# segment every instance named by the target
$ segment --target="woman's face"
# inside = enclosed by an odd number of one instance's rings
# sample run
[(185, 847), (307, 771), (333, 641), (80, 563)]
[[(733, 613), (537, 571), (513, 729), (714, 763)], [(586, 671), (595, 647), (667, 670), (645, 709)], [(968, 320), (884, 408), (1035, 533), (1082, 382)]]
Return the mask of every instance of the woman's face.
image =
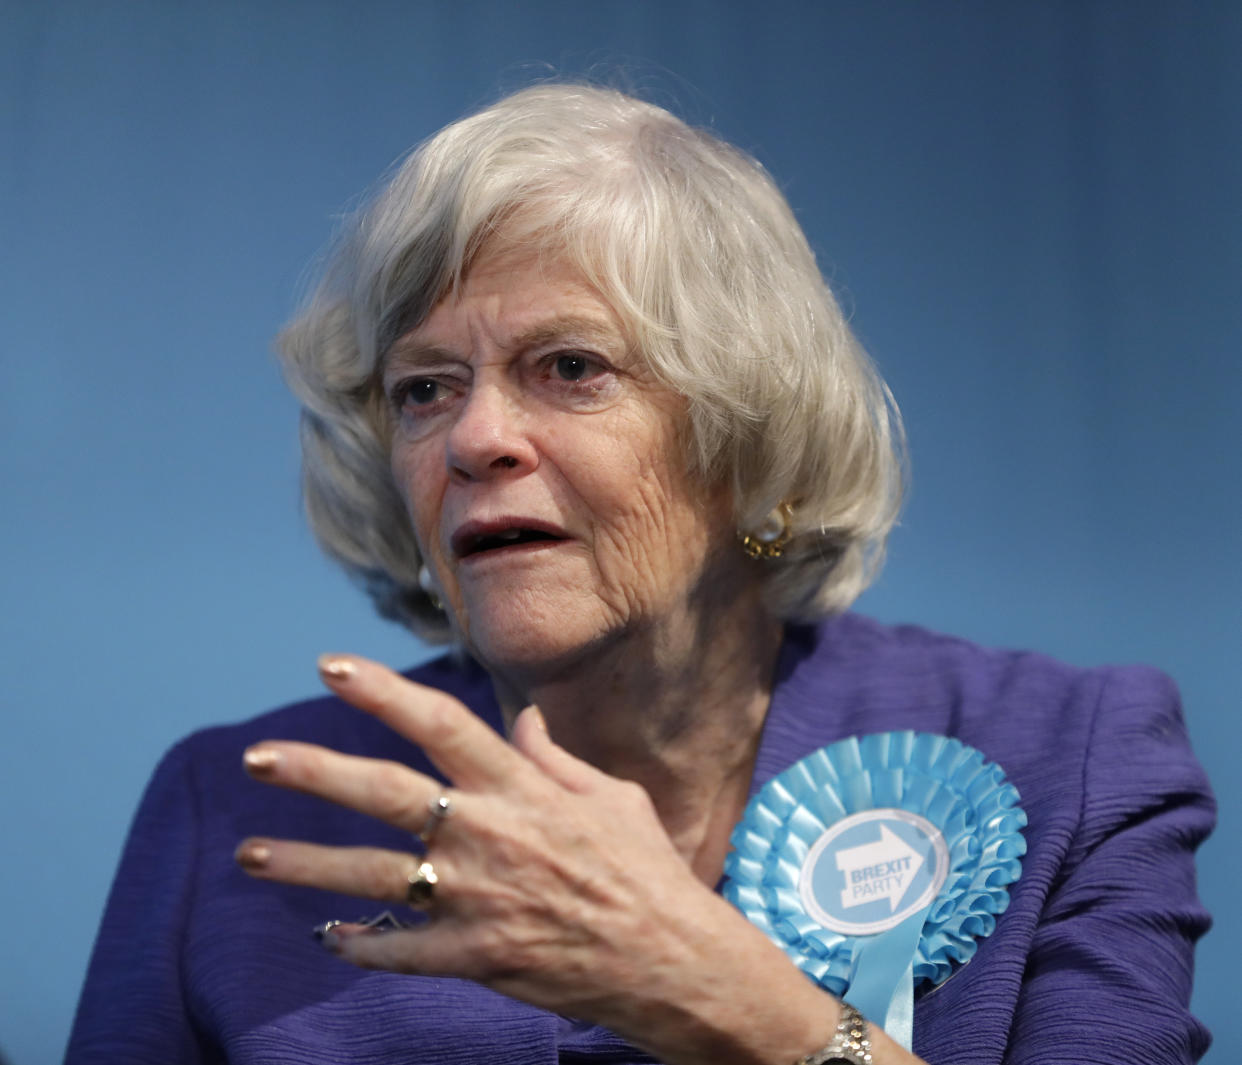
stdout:
[(591, 650), (640, 632), (678, 644), (693, 628), (704, 597), (718, 604), (730, 583), (750, 579), (735, 541), (728, 490), (702, 487), (688, 478), (678, 435), (685, 422), (685, 401), (654, 381), (608, 303), (574, 271), (557, 261), (508, 250), (481, 256), (458, 290), (394, 345), (385, 360), (383, 386), (394, 411), (391, 466), (427, 563), (468, 644), (487, 666), (528, 676), (567, 666)]

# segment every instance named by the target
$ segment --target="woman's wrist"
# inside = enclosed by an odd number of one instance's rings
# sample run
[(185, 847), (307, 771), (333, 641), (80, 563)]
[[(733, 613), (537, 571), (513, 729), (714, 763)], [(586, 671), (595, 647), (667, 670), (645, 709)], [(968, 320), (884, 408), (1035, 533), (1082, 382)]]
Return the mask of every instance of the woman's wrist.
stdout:
[(654, 974), (638, 1009), (610, 1026), (669, 1065), (789, 1065), (830, 1043), (842, 1013), (839, 1001), (815, 985), (765, 936), (720, 897), (708, 893), (692, 917), (678, 925), (680, 964)]
[[(687, 963), (677, 981), (662, 984), (655, 1000), (647, 999), (640, 1013), (614, 1028), (670, 1065), (795, 1065), (832, 1047), (845, 1011), (842, 1003), (808, 979), (768, 938), (719, 896), (710, 895), (693, 920), (686, 921), (681, 929)], [(877, 1024), (866, 1024), (871, 1065), (920, 1065), (922, 1060), (890, 1039)]]
[(842, 1002), (840, 1019), (828, 1044), (819, 1050), (799, 1058), (795, 1065), (871, 1065), (872, 1058), (868, 1023), (852, 1005)]

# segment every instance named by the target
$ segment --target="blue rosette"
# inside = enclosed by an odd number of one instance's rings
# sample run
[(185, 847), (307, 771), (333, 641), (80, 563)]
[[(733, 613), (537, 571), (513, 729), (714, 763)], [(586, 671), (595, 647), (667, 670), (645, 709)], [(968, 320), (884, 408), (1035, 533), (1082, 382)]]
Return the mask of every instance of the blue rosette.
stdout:
[(787, 953), (804, 972), (833, 994), (848, 1001), (909, 1049), (911, 1043), (914, 989), (938, 984), (971, 958), (1009, 903), (1008, 886), (1017, 880), (1026, 844), (1020, 833), (1027, 821), (1016, 788), (978, 751), (952, 738), (908, 730), (848, 738), (811, 753), (769, 781), (750, 802), (732, 835), (723, 894)]

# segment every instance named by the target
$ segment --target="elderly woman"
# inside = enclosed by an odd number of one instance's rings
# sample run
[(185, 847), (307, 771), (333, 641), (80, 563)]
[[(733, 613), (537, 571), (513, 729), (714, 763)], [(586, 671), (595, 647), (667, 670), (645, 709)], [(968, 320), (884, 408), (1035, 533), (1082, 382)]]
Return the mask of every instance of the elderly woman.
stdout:
[[(900, 429), (884, 386), (847, 329), (788, 206), (757, 162), (658, 109), (610, 90), (547, 85), (521, 92), (433, 136), (347, 228), (314, 297), (280, 342), (289, 378), (303, 404), (306, 503), (319, 540), (369, 590), (380, 612), (456, 650), (404, 676), (349, 654), (320, 659), (330, 697), (189, 738), (160, 765), (137, 818), (96, 948), (69, 1053), (69, 1062), (402, 1062), (928, 1063), (1187, 1062), (1204, 1052), (1207, 1035), (1187, 1011), (1192, 944), (1208, 923), (1194, 896), (1191, 851), (1212, 826), (1213, 806), (1168, 681), (1146, 669), (1078, 671), (1033, 655), (994, 652), (912, 628), (886, 628), (845, 612), (876, 568), (900, 497)], [(850, 932), (851, 912), (878, 913)]]

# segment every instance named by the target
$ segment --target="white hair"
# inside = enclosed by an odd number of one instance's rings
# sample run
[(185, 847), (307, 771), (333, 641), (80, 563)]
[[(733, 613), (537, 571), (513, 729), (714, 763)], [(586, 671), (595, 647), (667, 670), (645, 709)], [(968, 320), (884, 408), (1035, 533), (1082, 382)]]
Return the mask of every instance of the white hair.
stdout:
[(418, 584), (420, 552), (389, 467), (390, 416), (379, 383), (383, 355), (396, 338), (419, 324), (462, 279), (488, 240), (516, 241), (569, 260), (617, 311), (633, 343), (660, 381), (688, 399), (687, 460), (699, 477), (731, 483), (738, 529), (756, 529), (782, 500), (792, 505), (793, 535), (781, 558), (764, 562), (766, 600), (777, 616), (809, 618), (847, 609), (876, 572), (901, 499), (904, 450), (900, 418), (884, 383), (853, 336), (783, 195), (758, 161), (664, 110), (613, 90), (574, 84), (547, 84), (525, 89), (440, 131), (410, 154), (370, 202), (348, 219), (307, 304), (277, 342), (287, 378), (302, 403), (303, 481), (308, 518), (323, 548), (366, 586), (380, 612), (432, 641), (449, 639), (447, 619)]

